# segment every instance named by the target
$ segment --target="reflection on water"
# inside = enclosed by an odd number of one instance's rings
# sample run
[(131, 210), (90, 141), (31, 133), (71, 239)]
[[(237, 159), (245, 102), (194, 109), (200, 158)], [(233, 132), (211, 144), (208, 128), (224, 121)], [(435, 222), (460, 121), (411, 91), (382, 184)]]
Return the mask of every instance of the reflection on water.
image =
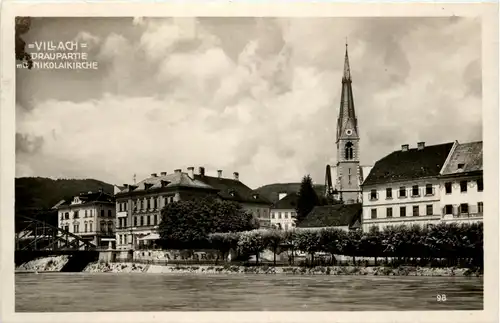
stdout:
[[(147, 311), (209, 311), (214, 310), (251, 311), (303, 311), (307, 310), (324, 311), (403, 310), (483, 310), (483, 278), (441, 277), (326, 276), (248, 275), (131, 274), (92, 273), (48, 273), (46, 274), (16, 274), (16, 312), (25, 312)], [(446, 294), (446, 302), (440, 302), (436, 300), (437, 294)]]

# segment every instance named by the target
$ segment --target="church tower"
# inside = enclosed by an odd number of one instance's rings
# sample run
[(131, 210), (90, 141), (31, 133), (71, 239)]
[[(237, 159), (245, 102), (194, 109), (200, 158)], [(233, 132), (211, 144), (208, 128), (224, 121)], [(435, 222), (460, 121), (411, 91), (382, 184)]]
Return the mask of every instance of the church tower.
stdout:
[(327, 166), (326, 179), (326, 194), (333, 194), (335, 199), (339, 199), (346, 203), (354, 203), (361, 202), (361, 185), (363, 176), (359, 156), (359, 132), (357, 120), (355, 112), (350, 69), (347, 44), (346, 49), (342, 82), (342, 87), (340, 107), (337, 123), (336, 148), (337, 148), (337, 164), (333, 167)]

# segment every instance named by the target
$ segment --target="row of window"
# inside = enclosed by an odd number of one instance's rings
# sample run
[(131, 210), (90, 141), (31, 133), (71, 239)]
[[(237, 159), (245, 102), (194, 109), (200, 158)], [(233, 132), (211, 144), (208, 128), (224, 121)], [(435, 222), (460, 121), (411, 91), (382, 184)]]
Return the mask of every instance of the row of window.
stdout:
[[(464, 180), (465, 181), (460, 181), (459, 186), (460, 184), (460, 192), (464, 193), (468, 191), (468, 181)], [(446, 182), (445, 185), (445, 193), (448, 194), (452, 194), (453, 190), (452, 183), (450, 182)], [(476, 182), (477, 186), (477, 192), (482, 192), (483, 190), (483, 181), (482, 179), (478, 179)]]
[[(156, 214), (152, 215), (142, 216), (135, 216), (134, 219), (134, 225), (135, 227), (140, 226), (145, 226), (156, 225), (159, 223), (158, 220), (158, 215)], [(126, 220), (125, 223), (126, 225)]]
[(127, 235), (118, 235), (118, 244), (120, 245), (129, 243), (127, 241)]
[[(256, 209), (257, 214), (257, 218), (261, 218), (261, 217), (265, 219), (268, 218), (267, 215), (268, 210), (266, 209)], [(261, 212), (262, 210), (262, 214)]]
[[(421, 189), (418, 185), (413, 185), (410, 190), (411, 197), (419, 197), (422, 193), (426, 196), (431, 196), (435, 195), (434, 188), (432, 184), (426, 184), (425, 188)], [(398, 191), (398, 198), (404, 198), (408, 197), (408, 191), (405, 186), (401, 186)], [(380, 199), (376, 189), (371, 189), (369, 198), (371, 201)], [(460, 181), (460, 192), (467, 192), (468, 188), (468, 181), (464, 180), (465, 181)], [(452, 182), (445, 182), (445, 191), (447, 195), (452, 193)], [(386, 188), (386, 199), (393, 199), (393, 188)], [(484, 180), (480, 179), (476, 181), (477, 183), (477, 191), (482, 193), (483, 189), (483, 181)]]
[[(174, 202), (174, 196), (166, 196), (162, 197), (155, 197), (139, 199), (133, 201), (133, 211), (144, 210), (157, 210), (160, 206), (160, 198), (164, 198), (164, 205)], [(128, 211), (128, 202), (119, 202), (118, 205), (118, 212)]]
[[(458, 210), (460, 214), (469, 214), (470, 210), (470, 205), (465, 203), (460, 205)], [(434, 209), (432, 204), (430, 204), (425, 206), (425, 215), (429, 216), (434, 215)], [(399, 209), (399, 217), (406, 217), (407, 213), (407, 207), (402, 205)], [(420, 216), (420, 206), (418, 205), (412, 206), (413, 216)], [(444, 214), (453, 214), (453, 205), (446, 205), (444, 209)], [(393, 218), (393, 207), (386, 207), (386, 218)], [(374, 208), (375, 209), (371, 209), (371, 219), (377, 219), (378, 215), (378, 209)], [(483, 202), (478, 202), (477, 207), (477, 213), (483, 213)]]
[[(107, 222), (101, 222), (101, 232), (104, 233), (112, 233), (113, 231), (113, 223), (111, 222), (106, 223)], [(88, 224), (86, 221), (84, 224), (84, 229), (83, 233), (93, 232), (93, 221), (89, 221)], [(73, 233), (80, 233), (80, 224), (74, 224), (73, 227)], [(69, 225), (66, 225), (62, 228), (66, 231), (69, 231)]]
[[(283, 212), (283, 218), (286, 219), (292, 219), (295, 217), (296, 213), (297, 212)], [(274, 219), (282, 219), (282, 212), (271, 212), (271, 218)]]
[[(61, 211), (60, 218), (62, 220), (68, 220), (70, 219), (70, 215), (69, 212), (62, 213)], [(93, 210), (88, 210), (90, 212), (86, 212), (88, 211), (86, 210), (83, 211), (84, 217), (85, 218), (94, 216), (93, 215)], [(76, 219), (80, 218), (80, 211), (76, 210), (77, 211), (73, 211), (73, 218)], [(101, 210), (100, 212), (100, 216), (104, 218), (106, 214), (105, 210)], [(113, 217), (113, 213), (112, 210), (108, 210), (107, 215), (109, 217)]]

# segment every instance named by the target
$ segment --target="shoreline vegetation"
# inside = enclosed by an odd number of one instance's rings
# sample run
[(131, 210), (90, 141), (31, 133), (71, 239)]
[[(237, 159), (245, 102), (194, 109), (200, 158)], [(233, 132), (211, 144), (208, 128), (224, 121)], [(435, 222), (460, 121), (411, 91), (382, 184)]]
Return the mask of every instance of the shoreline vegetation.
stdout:
[[(313, 267), (293, 266), (271, 266), (267, 265), (255, 266), (245, 266), (225, 264), (223, 265), (161, 265), (145, 264), (129, 262), (115, 262), (111, 263), (103, 262), (93, 262), (86, 266), (82, 273), (125, 273), (180, 274), (264, 274), (299, 275), (343, 275), (396, 276), (411, 276), (482, 277), (484, 272), (479, 268), (435, 267), (405, 266), (392, 267), (388, 266), (317, 266)], [(40, 258), (21, 265), (16, 269), (16, 273), (34, 273), (59, 272), (60, 270), (68, 260), (64, 255), (56, 257)]]

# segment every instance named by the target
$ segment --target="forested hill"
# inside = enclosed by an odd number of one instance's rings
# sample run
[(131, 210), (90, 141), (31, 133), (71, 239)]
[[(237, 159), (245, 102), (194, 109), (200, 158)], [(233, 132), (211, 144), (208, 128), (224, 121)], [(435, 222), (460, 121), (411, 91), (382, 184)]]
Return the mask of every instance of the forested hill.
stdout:
[(15, 179), (15, 201), (16, 213), (20, 211), (25, 211), (37, 209), (50, 209), (62, 199), (68, 199), (83, 192), (94, 191), (98, 191), (101, 187), (105, 193), (113, 194), (113, 185), (93, 179), (53, 179), (37, 177), (24, 177)]

